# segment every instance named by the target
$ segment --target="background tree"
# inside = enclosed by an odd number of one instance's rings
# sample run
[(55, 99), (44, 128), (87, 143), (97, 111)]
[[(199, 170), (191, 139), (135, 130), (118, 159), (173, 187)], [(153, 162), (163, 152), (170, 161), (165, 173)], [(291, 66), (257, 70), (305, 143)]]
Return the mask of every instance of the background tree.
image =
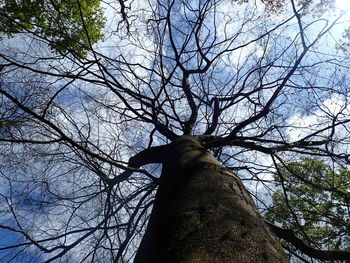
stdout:
[[(4, 33), (14, 38), (2, 40), (0, 56), (1, 71), (0, 106), (1, 123), (12, 123), (1, 134), (0, 235), (7, 237), (0, 242), (0, 260), (7, 262), (131, 262), (144, 234), (154, 201), (157, 187), (181, 159), (182, 154), (170, 161), (166, 158), (179, 151), (174, 146), (184, 138), (191, 143), (191, 151), (215, 162), (210, 155), (214, 155), (226, 168), (216, 169), (220, 164), (202, 166), (209, 171), (220, 170), (221, 175), (230, 174), (227, 185), (232, 184), (232, 198), (244, 197), (248, 204), (241, 211), (253, 209), (252, 202), (242, 186), (243, 181), (261, 212), (266, 210), (276, 189), (273, 174), (293, 161), (300, 162), (305, 157), (320, 158), (331, 167), (349, 167), (348, 59), (345, 39), (339, 40), (347, 25), (346, 13), (327, 8), (335, 1), (152, 1), (100, 1), (106, 17), (105, 28), (99, 3), (79, 0), (70, 2), (56, 1), (7, 1), (1, 5), (0, 22)], [(325, 252), (323, 245), (313, 254), (308, 253), (309, 246), (298, 247), (301, 252), (318, 259), (346, 261), (350, 252), (342, 251)], [(269, 225), (275, 234), (290, 243), (287, 247), (299, 245), (289, 237), (291, 232), (276, 225)], [(331, 190), (348, 198), (349, 194), (335, 185)], [(275, 248), (279, 251), (277, 242), (273, 243), (271, 238), (266, 256)], [(268, 232), (257, 215), (252, 222)], [(30, 15), (23, 16), (24, 4), (29, 4)], [(200, 214), (205, 217), (212, 214), (211, 209), (204, 209)], [(234, 244), (234, 236), (218, 233)], [(36, 5), (47, 7), (47, 12), (37, 12)], [(173, 181), (178, 185), (187, 181), (182, 179)], [(303, 175), (291, 173), (297, 180)], [(349, 235), (348, 229), (343, 231), (345, 237)], [(245, 241), (257, 241), (248, 236)], [(104, 36), (105, 42), (98, 42)]]
[[(300, 246), (302, 240), (316, 251), (320, 249), (333, 250), (349, 250), (349, 198), (350, 174), (348, 169), (341, 168), (337, 171), (332, 167), (324, 163), (324, 161), (313, 159), (303, 159), (302, 162), (294, 162), (278, 167), (277, 183), (282, 188), (278, 190), (273, 194), (273, 204), (270, 209), (265, 215), (268, 220), (287, 229), (293, 230), (295, 235), (300, 239)], [(283, 243), (291, 253), (301, 259), (298, 252), (287, 243)]]
[(14, 34), (24, 33), (28, 33), (32, 34), (38, 38), (42, 38), (48, 42), (50, 47), (54, 50), (64, 54), (69, 50), (70, 54), (85, 55), (88, 49), (103, 37), (102, 30), (104, 26), (104, 18), (102, 9), (101, 9), (99, 0), (82, 0), (78, 1), (56, 0), (49, 1), (41, 0), (36, 0), (32, 1), (22, 0), (18, 1), (14, 0), (4, 0), (0, 6), (0, 19), (1, 33), (11, 38)]

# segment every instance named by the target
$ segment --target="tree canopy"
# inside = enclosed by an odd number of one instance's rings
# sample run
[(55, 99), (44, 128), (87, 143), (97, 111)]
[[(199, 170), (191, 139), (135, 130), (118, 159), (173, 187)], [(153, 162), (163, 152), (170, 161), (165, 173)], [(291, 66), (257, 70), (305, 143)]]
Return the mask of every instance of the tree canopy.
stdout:
[[(274, 192), (273, 197), (273, 203), (271, 208), (265, 215), (268, 220), (287, 229), (293, 230), (298, 237), (316, 249), (337, 250), (343, 249), (350, 250), (350, 242), (348, 231), (350, 224), (349, 215), (350, 170), (341, 168), (337, 171), (332, 167), (326, 164), (322, 160), (310, 159), (303, 159), (302, 161), (289, 163), (284, 166), (280, 165), (278, 168), (278, 174), (276, 180), (281, 188)], [(297, 253), (293, 247), (288, 247), (288, 243), (283, 244), (295, 255)]]
[(343, 260), (349, 259), (349, 166), (350, 162), (349, 53), (348, 45), (349, 17), (347, 13), (336, 8), (334, 0), (150, 0), (146, 1), (50, 0), (4, 0), (0, 5), (0, 237), (0, 262), (132, 262), (147, 224), (164, 163), (169, 161), (169, 144), (182, 135), (192, 136), (227, 168), (239, 177), (249, 191), (262, 214), (266, 215), (271, 228), (294, 259), (309, 262)]
[(99, 0), (79, 0), (75, 1), (63, 0), (54, 0), (50, 1), (46, 0), (22, 0), (18, 1), (14, 0), (4, 0), (0, 6), (0, 26), (2, 35), (6, 35), (10, 37), (20, 33), (30, 33), (37, 37), (47, 40), (52, 49), (61, 53), (65, 53), (69, 51), (78, 55), (85, 55), (87, 51), (91, 49), (91, 45), (102, 39), (103, 35), (102, 31), (105, 21), (102, 8), (101, 9)]

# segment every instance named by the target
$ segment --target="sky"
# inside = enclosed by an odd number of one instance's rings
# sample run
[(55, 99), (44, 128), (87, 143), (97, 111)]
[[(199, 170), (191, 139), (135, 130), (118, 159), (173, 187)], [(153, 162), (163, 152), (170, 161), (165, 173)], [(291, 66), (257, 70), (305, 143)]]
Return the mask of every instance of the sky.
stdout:
[(342, 10), (346, 10), (350, 9), (350, 2), (347, 0), (336, 0), (336, 4), (338, 8)]

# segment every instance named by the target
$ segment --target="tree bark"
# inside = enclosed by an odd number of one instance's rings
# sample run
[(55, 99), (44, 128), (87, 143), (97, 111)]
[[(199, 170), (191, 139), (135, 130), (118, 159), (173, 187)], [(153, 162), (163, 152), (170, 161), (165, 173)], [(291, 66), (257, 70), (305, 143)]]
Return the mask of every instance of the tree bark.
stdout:
[(168, 158), (163, 165), (163, 170), (150, 219), (146, 232), (135, 257), (134, 263), (197, 263), (246, 263), (264, 263), (273, 262), (277, 263), (290, 262), (276, 238), (264, 223), (256, 208), (252, 199), (242, 184), (239, 178), (226, 169), (191, 136), (182, 136), (174, 141), (171, 145)]

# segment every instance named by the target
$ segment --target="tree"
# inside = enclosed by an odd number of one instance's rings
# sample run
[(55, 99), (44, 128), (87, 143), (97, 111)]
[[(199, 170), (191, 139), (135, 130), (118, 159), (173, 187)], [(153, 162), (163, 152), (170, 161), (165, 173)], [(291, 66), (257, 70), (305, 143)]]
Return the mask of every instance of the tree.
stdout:
[[(204, 1), (100, 1), (106, 13), (106, 23), (103, 29), (98, 1), (58, 2), (74, 5), (68, 9), (60, 9), (57, 14), (73, 11), (63, 23), (44, 18), (33, 8), (33, 14), (10, 26), (11, 39), (3, 39), (0, 49), (1, 78), (0, 83), (1, 123), (6, 124), (6, 131), (0, 133), (0, 186), (0, 234), (9, 238), (0, 242), (0, 260), (7, 262), (184, 262), (288, 262), (288, 258), (278, 241), (279, 237), (286, 249), (298, 249), (305, 254), (318, 239), (300, 246), (290, 238), (294, 225), (289, 229), (264, 221), (261, 215), (271, 204), (271, 197), (279, 195), (275, 185), (281, 181), (272, 175), (294, 162), (299, 162), (306, 158), (321, 158), (328, 164), (347, 169), (349, 162), (348, 58), (345, 39), (340, 39), (347, 25), (344, 12), (324, 8), (335, 1), (234, 1), (228, 0)], [(311, 257), (323, 260), (348, 260), (349, 254), (344, 243), (329, 254), (322, 245)], [(52, 21), (52, 29), (73, 28), (74, 21), (79, 21), (78, 34), (66, 41), (66, 30), (56, 30), (52, 35), (42, 30)], [(326, 190), (350, 198), (348, 193), (336, 185)], [(8, 14), (2, 13), (0, 22), (8, 21)], [(298, 179), (303, 175), (291, 173), (291, 177)], [(44, 2), (28, 1), (33, 6)], [(7, 1), (14, 4), (27, 2)], [(18, 16), (23, 9), (16, 9)], [(52, 9), (54, 1), (48, 1)]]
[(75, 1), (59, 0), (61, 1), (53, 0), (49, 1), (41, 0), (27, 1), (29, 0), (4, 0), (0, 7), (0, 21), (1, 33), (11, 37), (15, 34), (24, 33), (30, 33), (40, 38), (44, 38), (49, 44), (52, 49), (61, 53), (65, 53), (69, 50), (72, 53), (82, 56), (86, 55), (87, 50), (95, 43), (102, 38), (102, 30), (104, 26), (104, 19), (99, 0), (83, 0)]
[[(320, 253), (316, 251), (321, 248), (328, 250), (339, 250), (341, 249), (349, 251), (350, 247), (348, 231), (350, 222), (348, 217), (349, 205), (349, 179), (350, 174), (349, 170), (342, 168), (335, 172), (333, 168), (326, 164), (322, 160), (310, 159), (305, 159), (301, 162), (294, 162), (278, 167), (278, 173), (277, 180), (282, 189), (280, 189), (273, 194), (273, 204), (271, 208), (265, 215), (268, 220), (283, 227), (294, 231), (293, 236), (298, 236), (299, 240), (299, 245), (303, 245), (300, 240), (305, 240), (314, 251), (310, 248), (310, 253)], [(293, 255), (297, 253), (293, 247), (289, 247), (287, 242), (284, 244)]]

